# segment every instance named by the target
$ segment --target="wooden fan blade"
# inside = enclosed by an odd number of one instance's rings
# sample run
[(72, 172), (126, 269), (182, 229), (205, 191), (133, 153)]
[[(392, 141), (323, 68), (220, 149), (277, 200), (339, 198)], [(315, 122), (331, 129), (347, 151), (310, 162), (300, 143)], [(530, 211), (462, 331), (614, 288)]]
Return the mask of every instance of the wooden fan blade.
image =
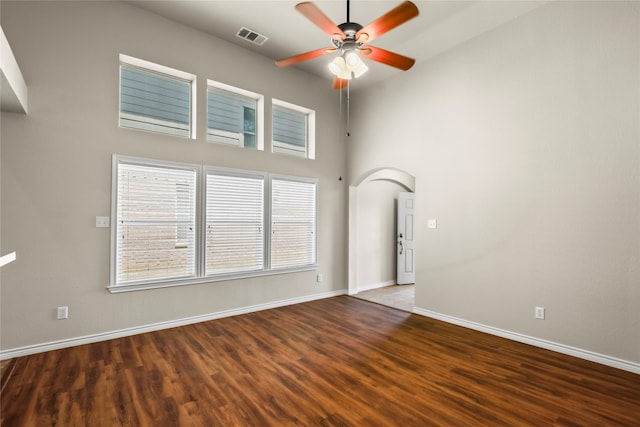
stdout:
[(356, 41), (363, 43), (367, 43), (379, 37), (394, 28), (419, 15), (419, 11), (416, 5), (410, 1), (406, 1), (401, 4), (369, 24), (364, 27), (356, 33)]
[(344, 79), (341, 79), (337, 77), (334, 77), (333, 86), (333, 88), (339, 90), (348, 86), (348, 80)]
[(312, 2), (303, 2), (296, 5), (295, 8), (303, 15), (323, 31), (331, 37), (337, 34), (342, 40), (346, 37), (343, 31)]
[(415, 60), (411, 58), (373, 46), (365, 46), (360, 51), (365, 58), (391, 66), (405, 71), (411, 68), (414, 64)]
[(316, 50), (315, 50), (290, 57), (282, 59), (276, 61), (276, 65), (280, 67), (284, 67), (298, 63), (304, 61), (316, 58), (325, 54), (334, 52), (337, 49), (333, 48), (321, 48)]

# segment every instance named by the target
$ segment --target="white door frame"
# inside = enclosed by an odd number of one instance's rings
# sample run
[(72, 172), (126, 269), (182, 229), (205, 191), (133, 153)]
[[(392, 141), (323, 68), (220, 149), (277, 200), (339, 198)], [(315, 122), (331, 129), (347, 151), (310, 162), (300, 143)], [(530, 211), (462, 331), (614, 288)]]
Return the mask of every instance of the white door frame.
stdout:
[(349, 225), (348, 248), (348, 294), (353, 295), (357, 293), (357, 267), (356, 263), (358, 251), (358, 246), (356, 229), (358, 215), (357, 208), (357, 197), (358, 187), (368, 182), (382, 180), (394, 182), (405, 188), (408, 191), (415, 192), (415, 177), (404, 171), (399, 169), (386, 167), (371, 170), (365, 173), (352, 184), (349, 187)]

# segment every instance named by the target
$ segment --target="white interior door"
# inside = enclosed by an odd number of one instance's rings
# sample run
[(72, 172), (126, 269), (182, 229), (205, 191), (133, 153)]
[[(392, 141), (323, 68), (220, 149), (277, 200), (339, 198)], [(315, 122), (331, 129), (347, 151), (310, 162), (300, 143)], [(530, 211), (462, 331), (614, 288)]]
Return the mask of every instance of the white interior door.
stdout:
[(401, 192), (398, 194), (397, 231), (397, 281), (398, 285), (415, 283), (415, 249), (414, 226), (414, 193), (408, 192)]

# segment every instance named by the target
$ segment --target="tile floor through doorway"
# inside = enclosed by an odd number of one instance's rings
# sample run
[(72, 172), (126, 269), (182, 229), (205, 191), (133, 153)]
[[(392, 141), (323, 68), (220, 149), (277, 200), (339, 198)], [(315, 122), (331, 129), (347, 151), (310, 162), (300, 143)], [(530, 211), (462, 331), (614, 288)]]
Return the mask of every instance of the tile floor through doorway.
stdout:
[(375, 289), (360, 292), (352, 296), (362, 299), (409, 312), (413, 312), (415, 297), (415, 285), (411, 284), (412, 285), (393, 285)]

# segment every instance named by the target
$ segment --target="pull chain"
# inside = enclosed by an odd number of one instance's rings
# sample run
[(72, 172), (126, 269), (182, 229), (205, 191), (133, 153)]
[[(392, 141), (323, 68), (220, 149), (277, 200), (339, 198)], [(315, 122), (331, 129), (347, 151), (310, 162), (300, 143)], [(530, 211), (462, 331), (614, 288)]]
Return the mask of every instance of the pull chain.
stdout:
[[(346, 102), (346, 136), (350, 136), (350, 81), (346, 80), (347, 84), (346, 89), (347, 89)], [(339, 83), (340, 84), (339, 91), (339, 114), (342, 118), (343, 106), (343, 89), (342, 85), (344, 80), (340, 78)]]
[(346, 136), (350, 136), (350, 80), (347, 80), (347, 129)]
[[(346, 121), (347, 121), (346, 126), (347, 127), (346, 132), (346, 137), (350, 136), (350, 80), (347, 80), (347, 90), (346, 107), (347, 111), (346, 112), (347, 116)], [(346, 5), (346, 22), (350, 24), (350, 0), (347, 0)], [(340, 79), (340, 116), (342, 116), (342, 79)]]

